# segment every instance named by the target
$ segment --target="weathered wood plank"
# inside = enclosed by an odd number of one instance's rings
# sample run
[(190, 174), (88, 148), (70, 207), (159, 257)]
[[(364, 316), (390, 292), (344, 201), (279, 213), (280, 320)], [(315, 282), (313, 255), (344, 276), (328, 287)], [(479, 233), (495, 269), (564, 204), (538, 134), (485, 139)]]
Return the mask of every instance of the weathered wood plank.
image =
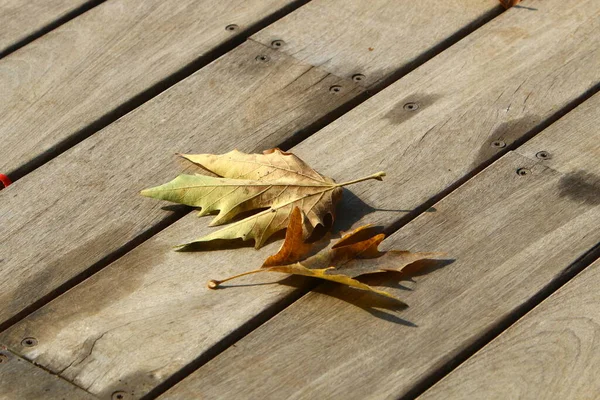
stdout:
[[(382, 169), (389, 173), (385, 183), (359, 185), (351, 189), (369, 205), (349, 197), (343, 205), (346, 214), (356, 216), (340, 221), (342, 228), (371, 221), (389, 226), (431, 197), (468, 173), (499, 151), (490, 144), (500, 137), (510, 144), (590, 88), (600, 77), (592, 62), (599, 53), (580, 39), (598, 34), (579, 13), (558, 2), (539, 2), (540, 13), (509, 12), (481, 30), (417, 70), (298, 146), (293, 150), (324, 173), (338, 179), (348, 179)], [(190, 215), (136, 249), (78, 287), (33, 314), (1, 338), (18, 347), (23, 334), (40, 337), (38, 350), (25, 354), (52, 371), (64, 370), (63, 375), (95, 393), (105, 393), (120, 387), (145, 391), (200, 355), (262, 311), (269, 310), (294, 290), (280, 284), (210, 292), (203, 288), (206, 280), (244, 271), (257, 265), (277, 244), (258, 252), (248, 248), (206, 253), (172, 253), (169, 246), (208, 231), (203, 222)], [(510, 29), (523, 31), (523, 38), (493, 45), (497, 37)], [(418, 112), (404, 112), (402, 106), (413, 99), (422, 103)], [(106, 332), (87, 358), (86, 346)], [(280, 279), (276, 277), (257, 277), (249, 283)], [(587, 15), (591, 18), (598, 13), (597, 7), (588, 7)], [(547, 33), (551, 28), (563, 33), (561, 38)], [(564, 57), (573, 58), (569, 64), (553, 61)], [(140, 208), (131, 195), (126, 202)], [(414, 96), (416, 86), (423, 89), (422, 95)], [(463, 75), (456, 79), (456, 70), (461, 68)], [(162, 173), (152, 183), (164, 181)], [(134, 349), (127, 338), (136, 338)], [(439, 93), (439, 97), (427, 97), (427, 93)], [(204, 146), (194, 150), (215, 151)], [(174, 169), (163, 173), (174, 175)]]
[(0, 345), (0, 399), (6, 400), (41, 399), (54, 400), (75, 399), (73, 400), (84, 399), (89, 400), (96, 399), (96, 397), (64, 380), (59, 377), (44, 370), (17, 356)]
[(353, 78), (361, 85), (371, 87), (397, 70), (405, 68), (426, 52), (435, 48), (446, 41), (449, 32), (458, 32), (457, 27), (466, 27), (501, 12), (502, 8), (496, 0), (461, 0), (441, 1), (431, 0), (396, 3), (385, 0), (366, 1), (356, 0), (314, 0), (251, 37), (266, 45), (274, 45), (286, 53), (341, 77)]
[[(174, 155), (177, 151), (190, 152), (199, 149), (209, 152), (228, 152), (233, 145), (248, 151), (271, 147), (288, 138), (360, 92), (353, 84), (256, 43), (251, 40), (129, 114), (31, 174), (0, 192), (0, 236), (1, 250), (0, 267), (3, 275), (12, 277), (1, 282), (0, 315), (3, 321), (20, 311), (152, 227), (171, 218), (174, 212), (161, 209), (165, 205), (139, 196), (139, 190), (172, 177), (181, 170)], [(329, 91), (331, 85), (341, 85), (345, 92), (333, 94)], [(256, 60), (263, 55), (269, 57), (267, 62)]]
[[(577, 155), (580, 169), (571, 170), (568, 163), (561, 165), (562, 173), (547, 166), (544, 161), (510, 152), (437, 204), (433, 213), (425, 213), (398, 231), (384, 242), (387, 247), (425, 251), (446, 251), (455, 262), (413, 277), (387, 276), (374, 277), (371, 282), (405, 299), (410, 307), (404, 310), (395, 310), (392, 303), (375, 298), (373, 294), (325, 284), (315, 293), (308, 294), (202, 367), (165, 394), (166, 399), (190, 398), (191, 394), (204, 398), (295, 398), (393, 399), (404, 395), (422, 379), (475, 341), (489, 329), (559, 275), (584, 253), (600, 241), (600, 185), (600, 166), (595, 159)], [(598, 94), (588, 124), (582, 131), (565, 122), (577, 117), (578, 112), (541, 133), (537, 141), (540, 151), (565, 136), (599, 152), (600, 134), (596, 128), (600, 119)], [(596, 177), (592, 187), (571, 181), (571, 174), (579, 172)], [(495, 375), (496, 370), (490, 370), (489, 379), (482, 380), (482, 385), (488, 385)], [(563, 158), (561, 149), (556, 149), (557, 163)], [(528, 173), (522, 176), (516, 172), (524, 167)], [(592, 193), (596, 195), (595, 203), (588, 200)]]
[[(285, 107), (279, 107), (279, 105), (276, 106), (276, 102), (277, 102), (275, 98), (268, 98), (267, 100), (261, 99), (259, 101), (259, 96), (263, 96), (259, 93), (256, 98), (256, 104), (247, 107), (250, 109), (247, 111), (242, 120), (236, 120), (238, 124), (233, 127), (224, 128), (220, 131), (224, 132), (228, 132), (233, 136), (228, 136), (225, 138), (223, 138), (223, 143), (228, 141), (228, 146), (230, 149), (231, 143), (237, 143), (238, 147), (243, 148), (252, 149), (256, 146), (255, 138), (250, 136), (243, 132), (245, 128), (247, 130), (256, 129), (272, 129), (276, 130), (281, 128), (274, 126), (270, 126), (266, 127), (260, 125), (243, 128), (243, 126), (254, 112), (258, 112), (271, 113), (275, 111), (282, 112), (285, 110)], [(307, 105), (307, 110), (303, 110), (302, 108), (290, 108), (291, 112), (286, 118), (290, 118), (289, 122), (290, 121), (295, 121), (293, 126), (288, 126), (280, 129), (288, 129), (290, 134), (294, 129), (297, 130), (302, 129), (319, 118), (320, 116), (324, 115), (327, 111), (332, 109), (343, 102), (348, 99), (356, 96), (361, 91), (359, 90), (352, 89), (352, 85), (345, 85), (343, 93), (336, 95), (332, 95), (338, 97), (332, 97), (328, 94), (324, 96), (324, 98), (320, 95), (319, 99), (323, 99), (324, 102), (328, 103), (328, 107), (323, 108), (321, 103), (318, 102), (322, 100), (315, 100), (314, 105)], [(106, 168), (104, 175), (98, 175), (94, 180), (94, 184), (99, 193), (104, 193), (105, 186), (99, 183), (99, 179), (103, 176), (107, 176), (109, 179), (116, 171), (112, 171), (107, 175), (107, 171), (110, 171), (110, 168)], [(269, 144), (273, 145), (284, 139), (290, 136), (282, 133), (280, 136), (275, 135), (271, 132), (271, 136), (268, 141), (261, 145), (263, 147), (268, 146)], [(63, 182), (67, 182), (64, 180), (59, 180), (65, 178), (58, 177), (58, 181), (49, 177), (51, 176), (57, 175), (57, 172), (46, 172), (39, 176), (43, 176), (43, 181), (54, 181), (58, 186)], [(218, 109), (222, 111), (223, 110), (213, 103), (218, 100), (223, 92), (214, 92), (211, 100), (206, 102), (214, 106), (214, 108), (210, 111), (206, 111), (207, 114), (211, 112), (214, 113), (214, 109)], [(91, 226), (97, 222), (95, 217), (86, 214), (85, 218), (87, 218), (85, 223), (81, 222), (82, 226), (87, 226), (86, 224), (90, 224), (89, 226)], [(327, 87), (327, 84), (332, 84), (339, 81), (334, 77), (332, 76), (323, 81), (323, 87)], [(313, 115), (308, 116), (306, 120), (301, 120), (297, 118), (300, 114), (306, 111), (310, 111)], [(314, 80), (315, 76), (321, 77), (321, 73), (312, 71), (306, 79), (308, 81)], [(73, 206), (73, 204), (69, 204), (66, 200), (65, 212), (72, 216), (71, 209)], [(205, 75), (203, 75), (206, 83), (207, 82), (211, 85), (211, 89), (219, 86), (215, 83), (211, 83), (210, 79)], [(452, 35), (455, 30), (462, 28), (458, 25), (448, 29), (448, 35)], [(59, 165), (63, 165), (66, 168), (71, 168), (70, 165), (78, 165), (73, 163), (71, 159), (71, 161), (61, 164), (59, 161)], [(26, 224), (30, 223), (29, 219), (25, 218), (25, 220), (21, 220), (21, 222), (15, 222), (13, 226), (16, 226), (21, 223)], [(272, 87), (276, 87), (273, 85), (281, 84), (282, 87), (288, 84), (290, 82), (283, 83), (275, 79)], [(101, 254), (104, 255), (110, 251), (114, 250), (116, 246), (110, 246)], [(81, 251), (89, 255), (90, 251), (89, 246), (84, 246), (85, 250), (82, 247)], [(236, 93), (235, 89), (230, 85), (228, 95), (233, 95)], [(112, 240), (116, 240), (119, 236), (113, 234), (116, 232), (112, 232), (108, 235)], [(444, 16), (440, 15), (440, 20), (449, 16), (452, 20), (455, 18), (451, 15), (445, 12)], [(89, 196), (91, 193), (88, 187), (80, 190), (85, 191), (85, 196)], [(52, 193), (53, 200), (49, 200), (49, 204), (55, 202), (61, 196), (53, 197), (54, 195)], [(246, 85), (252, 85), (257, 88), (259, 87), (257, 83), (251, 82), (245, 82)], [(20, 197), (12, 204), (20, 204), (24, 199)], [(236, 110), (235, 105), (231, 105), (231, 108), (227, 109), (233, 114), (235, 113), (232, 111)], [(7, 225), (7, 236), (14, 236), (11, 232), (9, 227)], [(209, 150), (210, 146), (204, 146), (203, 151), (219, 151), (217, 150)], [(99, 242), (107, 242), (107, 238), (98, 237)], [(17, 187), (25, 187), (25, 184), (21, 184), (16, 186), (12, 186), (13, 190)], [(303, 65), (303, 69), (309, 69), (310, 66), (303, 64), (296, 64), (299, 65)], [(227, 117), (226, 113), (224, 112), (218, 114), (223, 118)], [(55, 229), (53, 237), (59, 237), (60, 235)], [(178, 145), (173, 141), (174, 147), (181, 149), (182, 146)], [(72, 231), (73, 237), (79, 237), (79, 233), (73, 232)], [(73, 257), (69, 258), (71, 262), (77, 259), (74, 254)], [(56, 168), (55, 164), (50, 164), (48, 168)], [(221, 79), (229, 79), (225, 72), (224, 75)], [(40, 204), (36, 204), (33, 208), (38, 209), (40, 208)], [(46, 257), (45, 255), (39, 254), (34, 257)], [(23, 196), (30, 198), (31, 194), (23, 194)], [(332, 103), (328, 100), (335, 98), (336, 100)], [(201, 107), (205, 107), (205, 103), (199, 103)], [(12, 247), (12, 244), (6, 244), (7, 248)], [(63, 252), (67, 251), (66, 247), (63, 251), (58, 251), (59, 254)], [(196, 123), (196, 120), (192, 120), (195, 122), (188, 122), (192, 125)], [(227, 61), (223, 61), (221, 65), (226, 65)], [(288, 100), (292, 98), (291, 95), (285, 99)], [(167, 152), (167, 148), (163, 148), (163, 152)], [(97, 255), (95, 259), (97, 262), (99, 256), (101, 255)], [(158, 149), (161, 147), (157, 145), (154, 149)], [(114, 178), (110, 184), (115, 184)], [(72, 193), (70, 197), (77, 198)], [(233, 59), (227, 62), (231, 62), (236, 63)], [(247, 88), (250, 90), (248, 86), (242, 86), (243, 88)], [(39, 197), (39, 201), (46, 201)], [(105, 220), (107, 216), (103, 215), (103, 220)], [(97, 233), (90, 233), (90, 235), (97, 235)], [(83, 245), (85, 241), (83, 241), (78, 245)], [(94, 260), (94, 258), (89, 257), (88, 260)], [(127, 240), (131, 239), (131, 236), (125, 236), (129, 239)], [(149, 129), (151, 128), (146, 126), (149, 124), (145, 124), (146, 128)], [(104, 157), (103, 155), (99, 155), (98, 158)], [(82, 202), (82, 197), (77, 200)], [(57, 203), (52, 206), (57, 208)], [(265, 132), (265, 138), (269, 133)], [(248, 147), (245, 147), (245, 143), (248, 143)], [(114, 146), (118, 147), (122, 144), (116, 145), (116, 143)], [(46, 240), (51, 240), (53, 239), (48, 237)], [(185, 96), (180, 99), (182, 101), (188, 101), (186, 100), (182, 100)], [(61, 246), (63, 245), (55, 244), (55, 246)], [(70, 229), (69, 227), (65, 227), (66, 230)], [(71, 248), (75, 248), (75, 245), (72, 245)], [(198, 84), (198, 89), (202, 85)], [(298, 100), (302, 102), (302, 97)], [(115, 162), (116, 163), (120, 162), (117, 159)], [(12, 206), (7, 204), (7, 208)], [(423, 51), (427, 50), (424, 46)], [(319, 90), (315, 93), (321, 93)], [(115, 216), (115, 219), (118, 219), (118, 216)], [(300, 82), (297, 87), (301, 86)], [(272, 123), (270, 119), (268, 123)], [(55, 247), (55, 251), (59, 248)], [(25, 260), (21, 259), (20, 261), (22, 262)], [(307, 96), (312, 93), (307, 93)], [(17, 231), (21, 228), (16, 228)], [(182, 91), (183, 93), (183, 89), (178, 89)], [(24, 257), (31, 257), (28, 255)], [(48, 282), (47, 279), (43, 281)], [(129, 224), (126, 226), (131, 227)], [(385, 27), (381, 28), (385, 30)], [(187, 127), (189, 125), (183, 125)], [(155, 183), (154, 179), (152, 183)], [(149, 181), (148, 184), (152, 184)], [(5, 196), (9, 196), (6, 193)], [(13, 196), (17, 196), (14, 193)], [(64, 173), (62, 176), (65, 177)], [(198, 118), (201, 120), (203, 118)], [(31, 184), (34, 186), (36, 184)], [(44, 224), (48, 223), (46, 221)], [(215, 70), (212, 71), (215, 73)], [(113, 128), (116, 130), (117, 128)], [(223, 147), (223, 151), (225, 150)], [(128, 207), (124, 207), (125, 209)], [(20, 246), (16, 246), (17, 248)]]
[(600, 357), (596, 344), (600, 337), (600, 296), (597, 289), (600, 285), (600, 260), (598, 260), (509, 329), (420, 397), (420, 399), (472, 398), (501, 399), (514, 398), (535, 399), (595, 399), (600, 391), (600, 383), (597, 378)]
[[(130, 0), (111, 0), (100, 5), (4, 58), (0, 62), (0, 133), (3, 142), (0, 148), (0, 172), (9, 175), (26, 163), (47, 152), (51, 153), (55, 147), (132, 99), (239, 34), (246, 28), (285, 6), (291, 4), (293, 0), (240, 0), (210, 1), (184, 0), (173, 3), (159, 0), (140, 1)], [(233, 23), (240, 27), (234, 31), (227, 31), (226, 26)]]
[(4, 53), (9, 48), (22, 41), (72, 12), (85, 5), (94, 2), (89, 0), (56, 0), (50, 2), (46, 0), (3, 0), (0, 4), (0, 54)]

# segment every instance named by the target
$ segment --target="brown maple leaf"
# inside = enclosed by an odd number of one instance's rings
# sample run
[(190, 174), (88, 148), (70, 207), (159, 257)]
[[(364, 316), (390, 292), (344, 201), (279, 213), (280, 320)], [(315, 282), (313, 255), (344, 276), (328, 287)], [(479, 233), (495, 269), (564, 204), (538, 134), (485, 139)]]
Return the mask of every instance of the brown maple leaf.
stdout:
[(208, 287), (214, 289), (224, 282), (247, 275), (262, 272), (276, 272), (313, 277), (336, 282), (360, 289), (374, 292), (381, 295), (397, 299), (389, 293), (372, 287), (353, 278), (363, 275), (388, 271), (399, 272), (416, 261), (442, 257), (444, 253), (398, 251), (392, 250), (385, 252), (378, 251), (378, 247), (385, 237), (383, 233), (365, 239), (361, 238), (369, 226), (362, 226), (345, 235), (338, 241), (326, 249), (301, 261), (312, 249), (312, 245), (304, 243), (302, 232), (302, 211), (296, 207), (292, 213), (286, 233), (285, 241), (278, 252), (268, 258), (260, 269), (249, 271), (226, 279), (209, 281)]

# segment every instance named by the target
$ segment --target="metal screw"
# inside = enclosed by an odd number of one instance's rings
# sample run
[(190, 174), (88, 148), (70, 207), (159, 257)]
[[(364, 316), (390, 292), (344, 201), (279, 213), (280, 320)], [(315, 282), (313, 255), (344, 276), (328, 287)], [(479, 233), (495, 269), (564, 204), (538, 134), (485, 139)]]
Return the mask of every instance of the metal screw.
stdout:
[(128, 393), (121, 390), (117, 390), (119, 391), (114, 392), (111, 397), (111, 400), (124, 400), (131, 399), (131, 395)]
[(112, 400), (122, 400), (129, 399), (130, 397), (128, 393), (123, 391), (117, 391), (113, 393), (111, 397)]
[(342, 87), (338, 85), (334, 85), (330, 87), (329, 91), (332, 93), (336, 94), (341, 92), (342, 88)]
[(518, 175), (523, 176), (530, 174), (532, 172), (529, 169), (525, 168), (520, 168), (516, 171)]
[(274, 48), (280, 48), (284, 46), (285, 44), (286, 43), (282, 40), (275, 40), (271, 42), (271, 46)]
[(239, 29), (239, 26), (235, 24), (229, 24), (231, 25), (227, 25), (225, 29), (228, 31), (235, 31)]
[(22, 340), (21, 345), (24, 347), (33, 347), (37, 345), (38, 343), (37, 339), (33, 337), (27, 337)]
[(7, 362), (9, 361), (9, 357), (5, 354), (4, 353), (0, 353), (0, 364), (3, 363)]
[(492, 142), (492, 147), (501, 148), (502, 148), (506, 147), (506, 143), (504, 141), (500, 140), (495, 140), (497, 141)]
[(266, 55), (260, 55), (255, 58), (255, 59), (260, 62), (267, 62), (269, 61), (269, 57)]
[(358, 82), (364, 81), (366, 77), (362, 74), (356, 74), (352, 76), (353, 81)]
[(538, 159), (546, 160), (551, 158), (550, 154), (546, 151), (541, 151), (535, 154)]
[(410, 102), (404, 105), (403, 108), (408, 111), (416, 111), (419, 107), (418, 103)]

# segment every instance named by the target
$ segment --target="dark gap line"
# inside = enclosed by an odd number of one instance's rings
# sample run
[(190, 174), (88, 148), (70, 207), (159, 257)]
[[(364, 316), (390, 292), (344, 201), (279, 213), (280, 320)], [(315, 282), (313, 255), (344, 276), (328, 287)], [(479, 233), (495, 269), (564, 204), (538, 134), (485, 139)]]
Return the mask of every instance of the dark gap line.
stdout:
[(416, 218), (421, 214), (449, 195), (509, 152), (515, 150), (583, 103), (590, 98), (600, 90), (600, 82), (576, 98), (546, 119), (534, 127), (528, 132), (500, 151), (443, 190), (438, 193), (392, 224), (384, 230), (386, 238)]
[[(363, 102), (370, 98), (443, 51), (504, 12), (503, 7), (498, 7), (458, 31), (448, 38), (424, 53), (372, 87), (306, 127), (301, 129), (279, 146), (283, 150), (288, 150)], [(318, 282), (297, 290), (274, 303), (226, 336), (190, 363), (183, 367), (141, 398), (145, 400), (156, 398), (216, 357), (228, 348), (266, 322), (318, 286)], [(4, 330), (110, 264), (184, 216), (191, 211), (187, 208), (166, 218), (117, 250), (104, 258), (82, 273), (62, 285), (0, 326), (0, 331)], [(514, 144), (487, 162), (440, 194), (433, 197), (417, 208), (411, 213), (391, 225), (386, 231), (390, 234), (401, 228), (448, 194), (513, 148)], [(547, 120), (548, 122), (558, 115), (554, 120), (570, 111), (563, 108), (562, 115), (560, 111)], [(228, 42), (238, 41), (240, 45), (246, 39), (235, 38)], [(539, 127), (550, 125), (553, 121), (546, 124), (542, 123)], [(296, 3), (306, 3), (310, 0), (303, 0)], [(531, 135), (532, 138), (541, 129)]]
[(468, 36), (472, 33), (493, 20), (502, 14), (507, 11), (500, 4), (497, 7), (487, 12), (478, 19), (473, 21), (420, 55), (387, 77), (375, 84), (370, 89), (373, 93), (377, 93), (425, 63)]
[(352, 109), (356, 107), (399, 80), (406, 75), (416, 69), (441, 53), (481, 27), (497, 17), (506, 11), (501, 5), (491, 10), (478, 19), (473, 21), (450, 36), (424, 52), (380, 81), (369, 87), (362, 93), (358, 95), (343, 106), (304, 128), (290, 138), (283, 142), (281, 148), (288, 149), (294, 147), (320, 129), (331, 123)]
[(5, 57), (32, 42), (44, 35), (64, 24), (88, 11), (107, 0), (92, 0), (85, 3), (53, 21), (41, 28), (9, 46), (1, 50), (0, 51), (0, 59)]
[(404, 395), (399, 398), (399, 400), (415, 399), (420, 396), (488, 344), (530, 312), (541, 303), (547, 299), (554, 293), (569, 282), (600, 257), (600, 242), (579, 258), (545, 286), (526, 301), (497, 322), (466, 348), (461, 350), (443, 365), (430, 374), (426, 376)]
[[(426, 376), (404, 395), (399, 398), (401, 400), (414, 399), (422, 394), (499, 335), (532, 309), (582, 271), (600, 256), (600, 243), (599, 243), (568, 267), (558, 276), (537, 293), (507, 316), (501, 320), (472, 344), (461, 351), (457, 356)], [(398, 230), (468, 181), (510, 151), (514, 151), (596, 94), (600, 91), (600, 82), (592, 87), (532, 129), (526, 134), (516, 140), (511, 144), (445, 190), (430, 199), (385, 230), (386, 237)]]
[[(118, 259), (153, 236), (185, 216), (191, 211), (187, 208), (182, 208), (160, 221), (155, 225), (98, 261), (85, 270), (42, 297), (38, 300), (0, 324), (0, 332), (2, 332), (53, 300)], [(286, 151), (318, 131), (381, 90), (384, 86), (380, 85), (378, 89), (361, 93), (314, 122), (299, 130), (289, 139), (283, 141), (279, 147)], [(311, 0), (300, 0), (281, 9), (260, 23), (260, 25), (268, 25), (305, 4)], [(478, 20), (478, 24), (473, 23), (469, 25), (474, 31), (502, 13), (503, 9), (500, 7), (493, 10), (484, 17)], [(444, 41), (449, 47), (472, 32), (461, 28), (460, 32), (462, 36), (452, 35), (453, 42)], [(404, 72), (400, 75), (396, 73), (394, 80), (386, 79), (385, 84), (390, 85), (413, 70), (403, 68)], [(249, 332), (258, 326), (248, 325), (250, 321), (245, 325), (239, 328), (236, 332)], [(241, 34), (240, 37), (232, 39), (228, 44), (233, 50), (232, 42), (242, 44), (245, 40)], [(444, 49), (435, 46), (437, 52), (428, 51), (432, 58)], [(230, 344), (244, 337), (232, 335), (227, 337), (231, 339)], [(184, 75), (194, 67), (190, 65), (177, 74)], [(273, 316), (288, 306), (278, 309), (270, 307)], [(72, 146), (86, 139), (82, 138), (78, 140), (73, 139)], [(26, 173), (24, 166), (15, 171), (23, 171), (22, 177)], [(263, 29), (257, 25), (247, 31)], [(418, 57), (422, 64), (429, 60)], [(33, 170), (49, 160), (49, 159), (36, 166)], [(413, 62), (413, 69), (419, 66)], [(64, 151), (71, 146), (65, 145)], [(208, 58), (207, 54), (202, 59)], [(305, 290), (304, 294), (311, 290)], [(213, 355), (217, 356), (220, 352)]]
[[(498, 7), (486, 14), (481, 18), (464, 27), (448, 38), (424, 53), (372, 87), (308, 126), (301, 129), (290, 138), (286, 140), (279, 146), (282, 150), (287, 151), (341, 116), (397, 81), (446, 49), (453, 45), (498, 16), (505, 11), (502, 7)], [(141, 400), (150, 400), (158, 397), (193, 373), (250, 333), (271, 319), (318, 286), (320, 282), (313, 282), (307, 287), (299, 288), (291, 294), (279, 300), (237, 328), (188, 364), (180, 369), (141, 398)], [(414, 214), (412, 219), (432, 206), (423, 205), (415, 210), (421, 210)]]
[(145, 395), (140, 398), (140, 400), (147, 400), (154, 399), (161, 395), (201, 367), (219, 355), (236, 342), (256, 329), (256, 327), (261, 326), (275, 316), (282, 310), (288, 307), (305, 295), (308, 292), (318, 286), (319, 282), (308, 282), (309, 288), (304, 287), (296, 290), (288, 296), (280, 299), (254, 316), (249, 320), (221, 339), (198, 357), (191, 362), (180, 369), (164, 381), (155, 387)]
[(35, 170), (109, 125), (121, 117), (134, 110), (166, 90), (242, 44), (252, 35), (309, 2), (311, 0), (296, 0), (251, 25), (232, 38), (222, 43), (189, 63), (177, 71), (159, 81), (103, 115), (91, 123), (20, 166), (12, 171), (5, 174), (14, 182)]
[[(319, 285), (317, 283), (308, 287), (299, 289), (290, 295), (290, 299), (286, 298), (280, 300), (263, 311), (257, 317), (250, 320), (225, 337), (190, 363), (182, 368), (140, 399), (149, 400), (156, 398), (216, 357), (247, 335), (278, 314)], [(600, 90), (600, 83), (589, 89), (533, 128), (528, 132), (444, 190), (433, 196), (409, 213), (384, 229), (387, 238), (429, 209), (436, 203), (450, 194), (510, 151), (514, 150), (538, 134), (594, 95)], [(421, 394), (448, 373), (440, 370), (440, 375), (433, 375), (424, 379), (425, 383), (418, 383), (402, 400), (410, 398), (414, 393), (418, 393), (415, 397)], [(304, 139), (294, 142), (299, 138), (296, 135), (284, 142), (286, 147), (281, 149), (287, 150)], [(580, 272), (594, 260), (587, 262), (587, 257), (585, 263), (567, 269)], [(537, 293), (525, 304), (532, 304), (531, 309), (546, 297), (536, 303)], [(547, 285), (546, 289), (548, 297), (554, 290), (552, 285)], [(353, 104), (361, 103), (360, 99), (355, 98), (348, 102)], [(600, 253), (600, 246), (596, 246), (590, 253)], [(489, 340), (474, 350), (467, 358), (488, 342)], [(323, 119), (329, 118), (339, 110), (335, 110)], [(499, 331), (493, 338), (503, 331)], [(459, 360), (459, 356), (454, 359)]]
[(93, 264), (87, 269), (62, 284), (45, 295), (10, 318), (0, 324), (0, 332), (4, 331), (14, 324), (18, 322), (56, 298), (90, 277), (155, 235), (181, 218), (190, 211), (187, 207), (180, 207), (175, 212), (143, 232), (125, 244)]

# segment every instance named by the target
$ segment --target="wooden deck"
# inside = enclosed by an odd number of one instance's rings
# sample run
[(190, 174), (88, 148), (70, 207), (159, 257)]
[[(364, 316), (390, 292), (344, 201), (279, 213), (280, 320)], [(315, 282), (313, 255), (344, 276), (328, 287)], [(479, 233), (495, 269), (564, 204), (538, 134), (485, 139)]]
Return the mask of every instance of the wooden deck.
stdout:
[[(402, 1), (318, 0), (160, 0), (51, 1), (0, 0), (0, 172), (14, 182), (0, 192), (0, 399), (409, 399), (517, 398), (600, 399), (596, 342), (600, 339), (600, 75), (600, 1), (527, 0), (506, 11), (497, 0)], [(418, 251), (445, 251), (451, 260), (445, 266), (408, 278), (386, 275), (369, 281), (409, 303), (406, 309), (377, 296), (332, 284), (270, 276), (247, 277), (242, 287), (209, 291), (205, 282), (255, 268), (282, 244), (277, 240), (258, 250), (248, 246), (209, 252), (173, 252), (173, 245), (210, 232), (208, 224), (185, 207), (173, 207), (139, 196), (139, 190), (168, 181), (185, 167), (173, 153), (258, 152), (275, 146), (291, 151), (322, 173), (341, 182), (381, 170), (388, 172), (383, 184), (360, 183), (344, 193), (334, 231), (372, 223), (390, 234), (383, 246)]]

